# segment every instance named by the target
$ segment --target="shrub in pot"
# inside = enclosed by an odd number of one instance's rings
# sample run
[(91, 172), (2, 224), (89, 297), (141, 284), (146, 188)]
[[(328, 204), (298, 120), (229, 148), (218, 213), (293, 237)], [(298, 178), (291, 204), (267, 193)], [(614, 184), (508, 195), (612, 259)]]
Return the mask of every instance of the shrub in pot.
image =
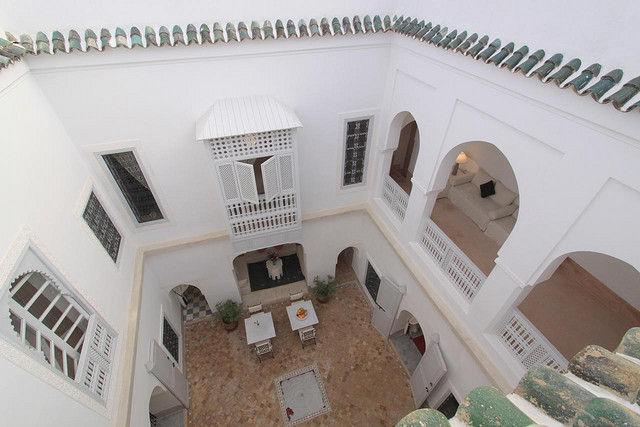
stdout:
[(238, 319), (240, 315), (241, 311), (240, 307), (238, 303), (232, 300), (226, 300), (216, 304), (216, 317), (221, 320), (222, 320), (224, 328), (228, 331), (231, 331), (237, 328), (238, 324)]
[(318, 275), (313, 279), (314, 285), (312, 292), (316, 297), (319, 302), (324, 303), (328, 301), (329, 297), (336, 293), (336, 287), (338, 283), (337, 279), (330, 275), (328, 275), (326, 280), (320, 280)]

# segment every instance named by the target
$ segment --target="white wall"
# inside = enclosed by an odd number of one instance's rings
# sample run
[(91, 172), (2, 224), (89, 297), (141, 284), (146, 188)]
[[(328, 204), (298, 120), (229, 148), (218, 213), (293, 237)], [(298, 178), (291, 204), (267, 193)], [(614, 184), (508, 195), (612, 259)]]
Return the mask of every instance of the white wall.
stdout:
[[(64, 127), (31, 75), (23, 73), (28, 70), (21, 63), (0, 73), (0, 126), (2, 130), (2, 142), (0, 158), (0, 192), (3, 206), (0, 224), (0, 252), (6, 261), (12, 243), (24, 225), (31, 231), (49, 260), (62, 271), (65, 277), (119, 334), (109, 400), (109, 408), (105, 417), (84, 406), (23, 369), (0, 357), (0, 371), (6, 384), (11, 384), (11, 391), (3, 393), (0, 415), (0, 425), (29, 425), (108, 426), (114, 414), (118, 391), (126, 319), (129, 300), (135, 243), (124, 227), (113, 206), (98, 185), (96, 190), (115, 223), (124, 232), (119, 264), (114, 264), (81, 217), (85, 184), (93, 176), (70, 139)], [(9, 283), (2, 283), (2, 292)], [(2, 269), (14, 267), (5, 264)]]
[(475, 142), (464, 146), (464, 152), (491, 176), (500, 181), (509, 189), (517, 193), (518, 191), (517, 178), (512, 170), (508, 160), (501, 151), (491, 144)]

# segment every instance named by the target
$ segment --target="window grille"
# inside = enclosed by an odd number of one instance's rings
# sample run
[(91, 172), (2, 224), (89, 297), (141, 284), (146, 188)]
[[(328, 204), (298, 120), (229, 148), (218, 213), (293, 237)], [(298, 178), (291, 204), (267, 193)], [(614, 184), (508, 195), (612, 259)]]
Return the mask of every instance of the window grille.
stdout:
[(128, 151), (119, 153), (107, 154), (102, 156), (108, 168), (134, 215), (138, 223), (144, 223), (163, 219), (164, 217), (151, 189), (137, 160), (133, 151)]
[(83, 218), (114, 262), (117, 261), (121, 240), (121, 236), (112, 221), (96, 196), (92, 191), (83, 213)]
[(72, 290), (55, 276), (30, 246), (20, 263), (17, 274), (2, 297), (3, 306), (7, 314), (6, 323), (0, 325), (0, 329), (6, 338), (16, 346), (24, 348), (31, 357), (72, 381), (80, 388), (102, 401), (106, 401), (116, 340), (115, 332)]
[(359, 120), (347, 121), (346, 125), (344, 163), (343, 168), (342, 186), (344, 187), (363, 183), (365, 178), (367, 151), (367, 144), (369, 137), (369, 132), (371, 119), (363, 119)]
[(365, 282), (365, 286), (374, 301), (378, 300), (377, 299), (377, 295), (379, 290), (381, 280), (379, 276), (373, 267), (369, 261), (367, 268)]
[(163, 319), (163, 345), (169, 352), (177, 364), (181, 361), (179, 359), (180, 349), (180, 341), (179, 336), (165, 317)]
[(273, 131), (219, 138), (214, 139), (210, 141), (210, 145), (213, 155), (214, 160), (234, 159), (245, 158), (260, 157), (281, 151), (292, 150), (293, 146), (292, 129), (285, 129)]

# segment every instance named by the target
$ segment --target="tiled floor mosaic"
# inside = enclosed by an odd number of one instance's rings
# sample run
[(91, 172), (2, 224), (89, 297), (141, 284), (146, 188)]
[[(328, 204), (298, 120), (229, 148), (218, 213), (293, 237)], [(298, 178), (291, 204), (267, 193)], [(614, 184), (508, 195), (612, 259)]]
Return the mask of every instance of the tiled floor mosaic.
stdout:
[(183, 308), (183, 319), (185, 323), (188, 323), (212, 315), (212, 311), (209, 306), (204, 296), (199, 289), (191, 285), (184, 294), (187, 301), (186, 307)]
[(273, 317), (277, 336), (273, 341), (275, 358), (265, 360), (260, 364), (251, 348), (247, 346), (243, 321), (233, 332), (226, 332), (219, 321), (202, 321), (185, 325), (185, 345), (187, 376), (189, 381), (191, 405), (188, 414), (188, 426), (284, 425), (274, 382), (275, 378), (317, 362), (333, 410), (309, 421), (304, 425), (385, 425), (393, 425), (414, 408), (406, 373), (389, 342), (385, 341), (370, 324), (371, 313), (357, 284), (352, 282), (341, 287), (333, 299), (324, 305), (312, 300), (319, 319), (317, 344), (302, 349), (297, 334), (291, 331), (285, 308), (286, 302), (266, 307)]

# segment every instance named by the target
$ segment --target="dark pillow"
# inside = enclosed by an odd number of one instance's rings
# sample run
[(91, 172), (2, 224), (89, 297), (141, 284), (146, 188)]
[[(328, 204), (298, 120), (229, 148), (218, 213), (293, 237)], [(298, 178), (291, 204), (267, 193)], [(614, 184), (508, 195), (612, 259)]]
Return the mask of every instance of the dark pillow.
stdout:
[(480, 186), (481, 195), (482, 199), (487, 197), (495, 194), (495, 184), (492, 180), (485, 183)]

